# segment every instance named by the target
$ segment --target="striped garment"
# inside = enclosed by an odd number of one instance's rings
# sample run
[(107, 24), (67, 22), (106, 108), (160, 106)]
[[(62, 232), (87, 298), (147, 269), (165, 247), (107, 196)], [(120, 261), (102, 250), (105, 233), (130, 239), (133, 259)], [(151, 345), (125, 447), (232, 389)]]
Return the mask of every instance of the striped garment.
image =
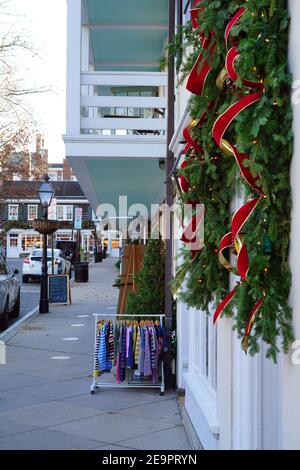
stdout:
[(109, 326), (107, 322), (103, 325), (103, 326), (100, 331), (100, 341), (98, 357), (99, 364), (99, 368), (100, 372), (107, 372), (111, 370), (112, 368), (112, 362), (109, 358), (109, 352), (107, 348), (107, 334)]
[(113, 361), (115, 357), (114, 350), (114, 327), (112, 322), (109, 322), (109, 328), (108, 345), (109, 358), (112, 362)]
[(150, 351), (151, 367), (153, 370), (156, 366), (156, 331), (154, 326), (151, 326), (149, 330), (150, 336)]
[(127, 331), (126, 326), (122, 326), (121, 334), (122, 340), (121, 348), (120, 365), (120, 380), (123, 381), (125, 380), (126, 358), (126, 341)]
[(147, 327), (146, 326), (145, 333), (145, 349), (144, 368), (144, 376), (152, 376), (151, 361), (150, 342), (149, 331)]
[(141, 344), (141, 332), (139, 327), (136, 327), (136, 340), (134, 352), (134, 364), (137, 365), (138, 365), (139, 361), (140, 348)]
[(135, 324), (133, 327), (133, 340), (132, 338), (133, 344), (133, 363), (135, 360), (135, 351), (137, 336), (137, 327)]
[(116, 322), (114, 326), (114, 332), (113, 330), (114, 336), (114, 361), (113, 363), (116, 367), (117, 361), (117, 357), (119, 352), (119, 348), (120, 330), (120, 326), (118, 322)]
[(94, 354), (94, 376), (96, 376), (99, 371), (99, 362), (98, 358), (100, 343), (100, 329), (97, 330), (96, 338)]

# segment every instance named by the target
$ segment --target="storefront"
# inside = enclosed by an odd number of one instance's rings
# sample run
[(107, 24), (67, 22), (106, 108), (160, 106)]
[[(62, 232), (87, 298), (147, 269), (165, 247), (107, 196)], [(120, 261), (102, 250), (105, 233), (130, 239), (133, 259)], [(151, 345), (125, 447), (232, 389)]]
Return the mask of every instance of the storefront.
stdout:
[[(26, 230), (18, 229), (8, 231), (6, 240), (7, 248), (7, 258), (17, 258), (24, 257), (30, 253), (34, 249), (42, 248), (42, 236), (38, 233), (30, 229)], [(92, 254), (94, 249), (94, 238), (91, 230), (81, 230), (81, 247), (84, 252), (88, 252)], [(60, 230), (53, 235), (54, 247), (56, 241), (70, 241), (76, 238), (76, 232), (69, 230)], [(49, 248), (52, 244), (51, 237), (49, 237), (48, 242)]]
[(108, 231), (102, 232), (101, 238), (102, 240), (102, 245), (104, 249), (105, 247), (108, 255), (114, 258), (119, 258), (121, 253), (122, 247), (122, 238), (119, 232), (118, 231), (110, 230), (112, 231)]

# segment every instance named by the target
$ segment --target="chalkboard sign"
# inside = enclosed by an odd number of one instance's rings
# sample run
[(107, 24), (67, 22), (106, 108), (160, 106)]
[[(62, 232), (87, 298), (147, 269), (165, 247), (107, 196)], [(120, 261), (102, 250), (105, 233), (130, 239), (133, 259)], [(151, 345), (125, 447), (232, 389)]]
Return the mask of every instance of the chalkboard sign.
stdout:
[(69, 304), (70, 299), (69, 284), (69, 279), (68, 275), (52, 275), (48, 277), (49, 297), (49, 304), (58, 304), (65, 305)]

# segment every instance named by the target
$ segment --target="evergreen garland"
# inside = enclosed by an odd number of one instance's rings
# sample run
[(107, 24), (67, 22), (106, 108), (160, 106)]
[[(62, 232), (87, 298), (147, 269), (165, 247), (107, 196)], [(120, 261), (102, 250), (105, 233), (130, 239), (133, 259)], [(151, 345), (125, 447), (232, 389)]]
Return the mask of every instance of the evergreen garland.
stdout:
[[(242, 339), (252, 308), (264, 290), (266, 295), (248, 342), (248, 349), (251, 355), (260, 351), (259, 342), (261, 338), (268, 344), (267, 356), (275, 361), (280, 348), (286, 353), (293, 338), (291, 322), (292, 314), (288, 301), (291, 284), (291, 275), (288, 263), (290, 228), (291, 194), (289, 173), (293, 147), (292, 118), (290, 99), (291, 76), (288, 72), (287, 61), (289, 16), (286, 0), (250, 0), (239, 3), (230, 0), (216, 1), (202, 0), (201, 23), (198, 31), (193, 30), (189, 21), (182, 29), (169, 48), (170, 54), (182, 48), (181, 81), (189, 74), (200, 52), (199, 30), (207, 36), (212, 32), (217, 45), (215, 54), (209, 58), (212, 68), (202, 97), (193, 96), (190, 102), (190, 115), (192, 119), (199, 119), (203, 112), (207, 112), (207, 120), (201, 129), (195, 127), (191, 132), (192, 136), (204, 149), (204, 161), (187, 157), (188, 165), (182, 171), (190, 185), (190, 192), (182, 195), (184, 203), (193, 200), (205, 204), (205, 246), (192, 263), (190, 253), (184, 249), (184, 265), (188, 268), (187, 290), (180, 294), (186, 304), (208, 312), (212, 300), (217, 304), (228, 291), (228, 273), (218, 262), (218, 248), (222, 237), (230, 228), (231, 215), (229, 205), (236, 188), (237, 166), (234, 160), (220, 152), (212, 137), (212, 126), (218, 116), (240, 97), (246, 94), (248, 89), (239, 82), (225, 87), (220, 92), (215, 83), (225, 64), (226, 50), (224, 39), (224, 31), (231, 17), (239, 7), (244, 6), (247, 11), (233, 29), (233, 36), (238, 38), (240, 55), (237, 65), (238, 76), (254, 81), (263, 80), (265, 84), (265, 94), (261, 100), (244, 111), (234, 120), (226, 134), (229, 140), (236, 143), (239, 151), (249, 153), (251, 173), (255, 176), (260, 173), (263, 183), (263, 190), (267, 197), (257, 207), (244, 227), (244, 238), (249, 254), (250, 268), (248, 282), (242, 282), (226, 314), (234, 316), (234, 327)], [(245, 197), (256, 196), (238, 175), (240, 188)]]
[(142, 263), (142, 269), (135, 277), (137, 292), (129, 294), (126, 307), (126, 313), (133, 314), (157, 314), (164, 313), (165, 295), (165, 247), (163, 241), (159, 239), (150, 239), (146, 248)]

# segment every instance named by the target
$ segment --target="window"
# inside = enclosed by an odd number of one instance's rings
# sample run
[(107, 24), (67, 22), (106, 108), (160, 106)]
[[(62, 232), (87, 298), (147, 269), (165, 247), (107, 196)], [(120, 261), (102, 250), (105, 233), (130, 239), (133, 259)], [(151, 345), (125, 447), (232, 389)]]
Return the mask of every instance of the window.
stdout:
[(84, 234), (83, 236), (82, 243), (82, 247), (84, 251), (84, 252), (88, 252), (93, 253), (94, 247), (94, 241), (93, 236), (88, 234)]
[(57, 220), (62, 221), (64, 220), (64, 206), (60, 205), (58, 205), (57, 208)]
[(13, 220), (18, 220), (18, 218), (19, 206), (15, 204), (9, 204), (8, 211), (8, 219), (12, 221)]
[(28, 205), (28, 221), (32, 221), (38, 218), (38, 206), (36, 205)]
[(73, 206), (71, 205), (64, 206), (62, 205), (58, 205), (57, 208), (57, 220), (62, 221), (73, 221)]
[(188, 22), (190, 19), (190, 10), (192, 7), (191, 0), (186, 0), (184, 1), (183, 2), (183, 10), (184, 24)]
[(120, 247), (120, 241), (118, 240), (112, 240), (112, 249), (119, 249)]
[(204, 312), (195, 311), (193, 320), (194, 330), (194, 343), (193, 364), (193, 368), (196, 374), (200, 376), (207, 381), (208, 387), (212, 390), (216, 390), (217, 386), (217, 337), (216, 330), (211, 317), (207, 316)]
[(30, 234), (22, 234), (22, 242), (21, 240), (22, 247), (22, 251), (26, 253), (31, 251), (36, 248), (42, 248), (42, 239), (41, 235), (37, 234), (38, 235)]
[(66, 216), (66, 220), (69, 221), (73, 221), (73, 206), (71, 205), (67, 205), (69, 206), (65, 206)]
[(60, 233), (56, 235), (56, 240), (59, 241), (68, 241), (72, 240), (72, 238), (71, 234), (65, 233)]
[(19, 237), (18, 234), (10, 234), (9, 239), (9, 247), (12, 248), (18, 248), (18, 241)]

